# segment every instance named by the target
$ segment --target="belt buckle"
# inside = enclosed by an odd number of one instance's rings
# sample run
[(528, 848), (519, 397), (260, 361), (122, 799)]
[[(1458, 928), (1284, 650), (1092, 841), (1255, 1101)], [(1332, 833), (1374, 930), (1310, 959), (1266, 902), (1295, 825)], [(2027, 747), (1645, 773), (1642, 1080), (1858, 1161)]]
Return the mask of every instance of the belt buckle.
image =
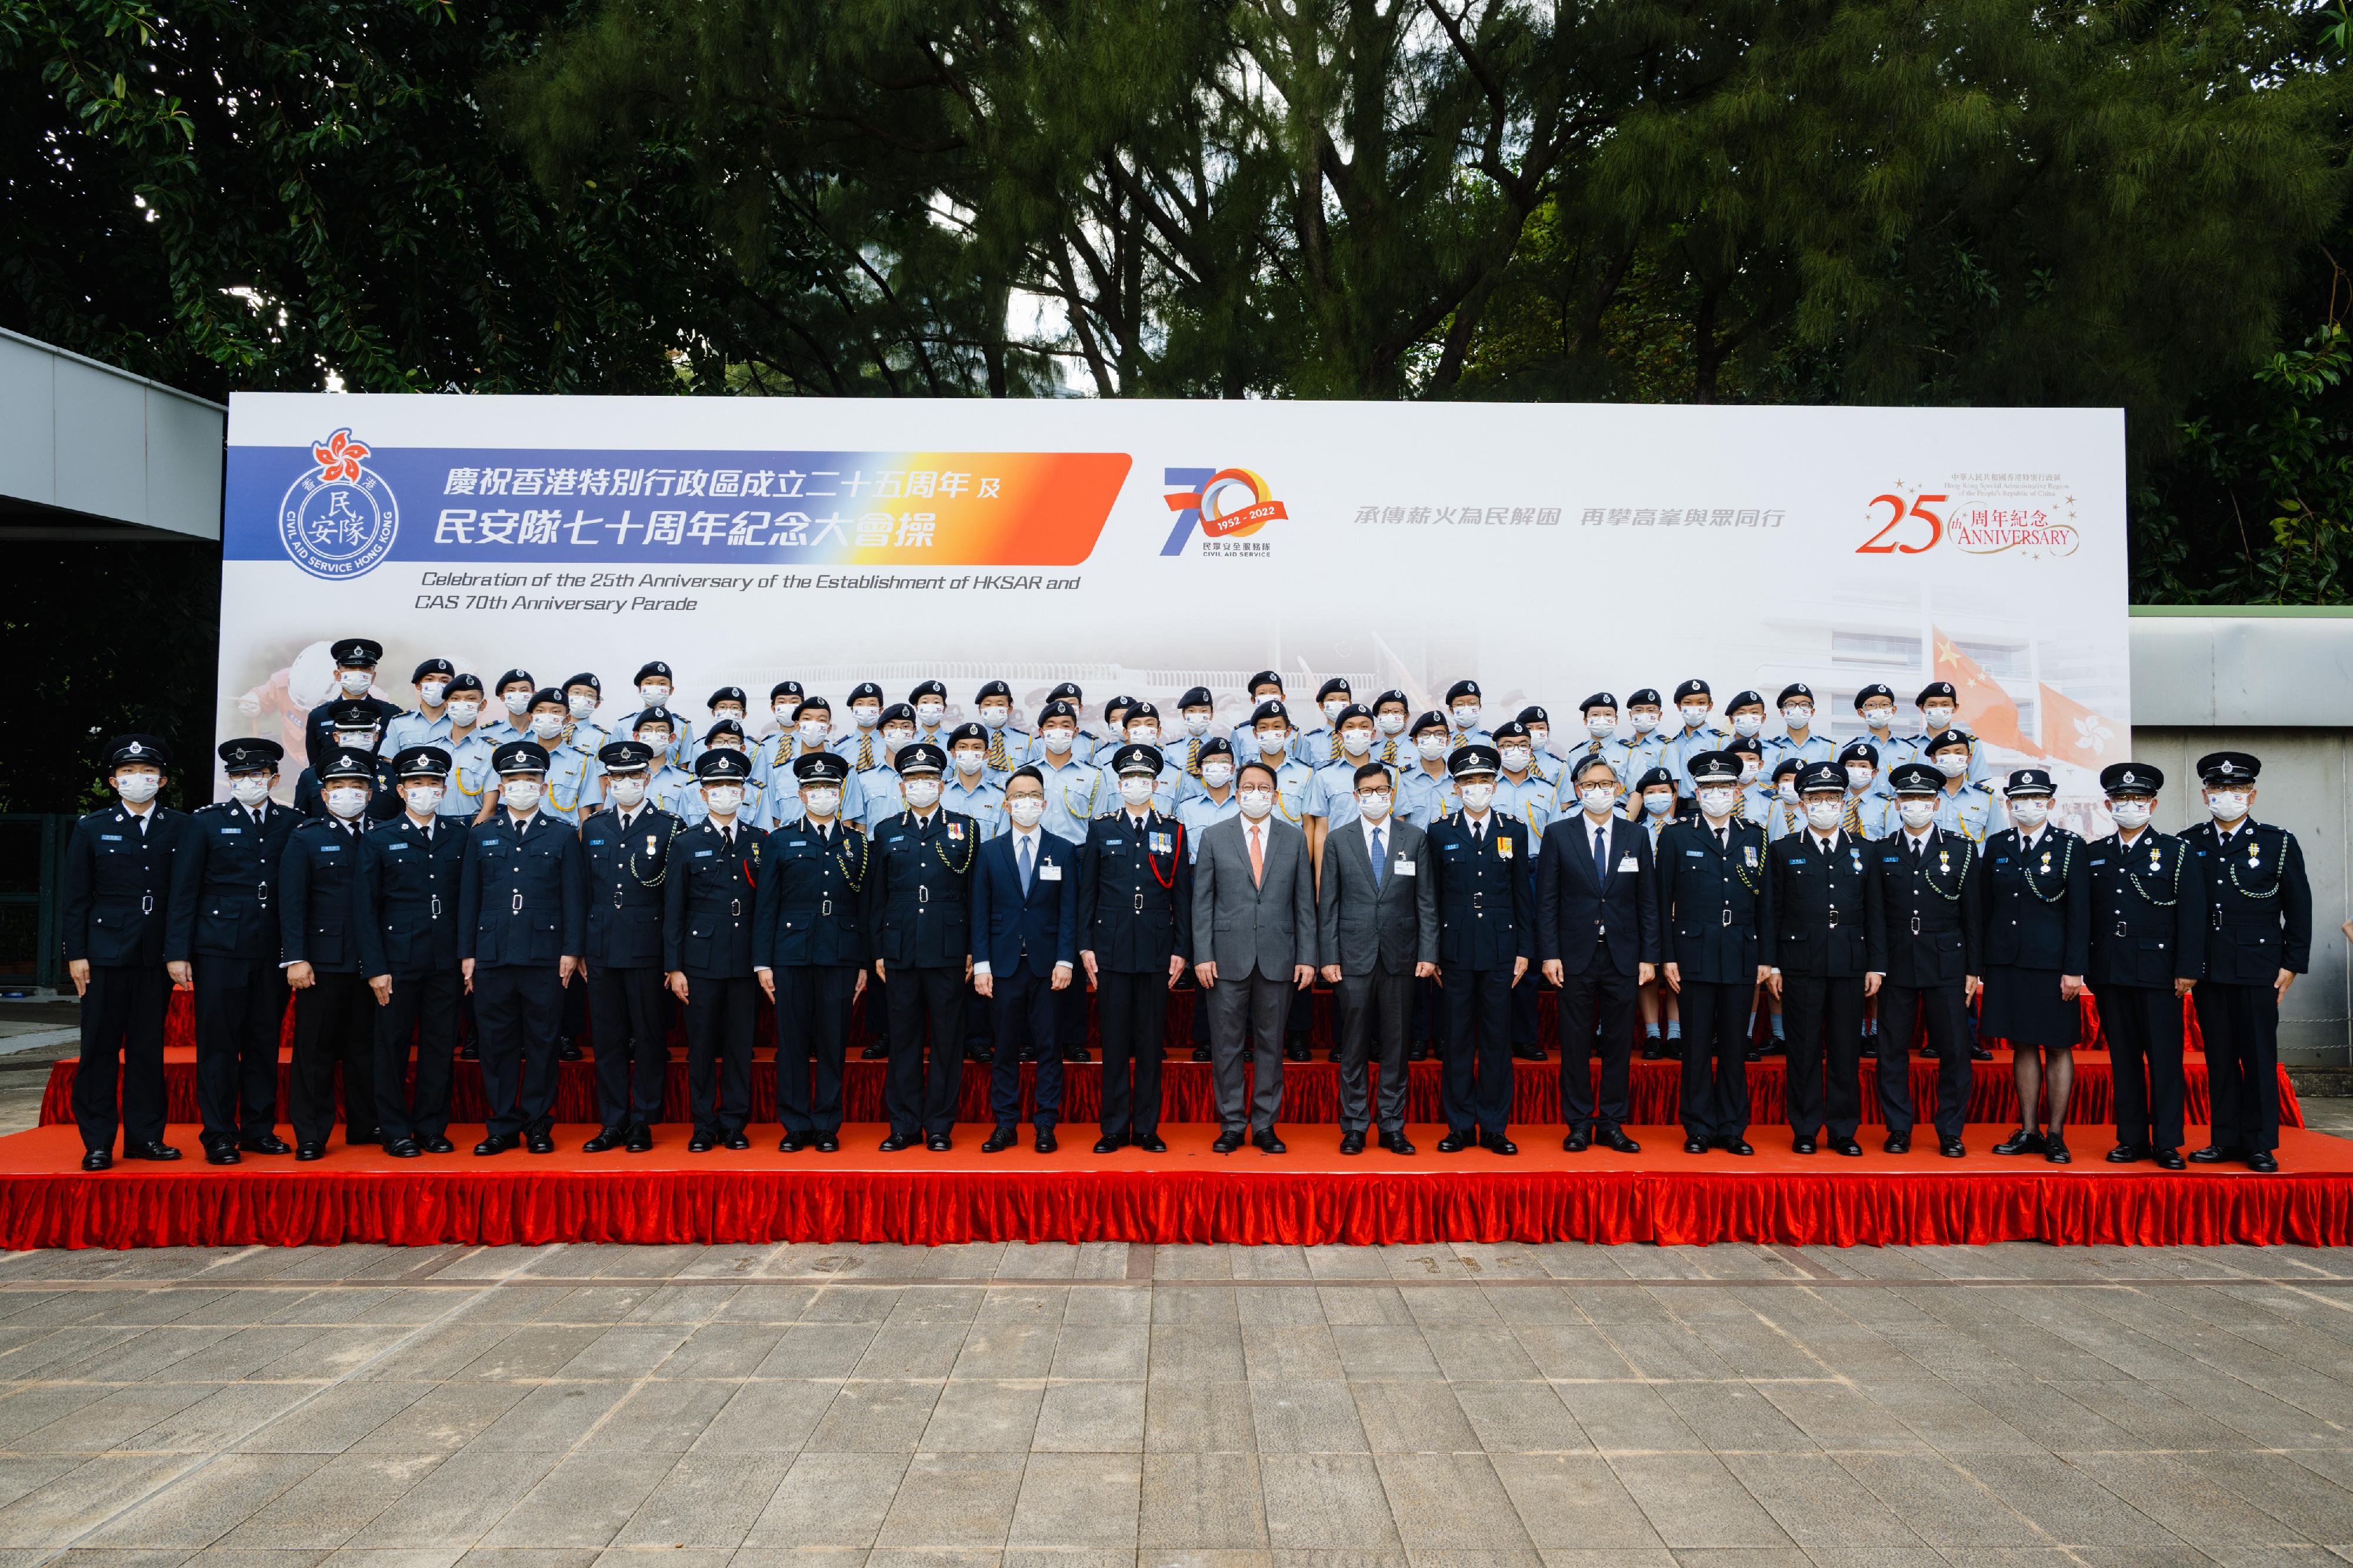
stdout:
[(511, 913), (519, 914), (522, 911), (524, 900), (522, 890), (517, 890), (512, 894), (511, 907)]
[(2127, 922), (2120, 919), (2116, 923), (2115, 936), (2120, 940), (2128, 937)]
[(1480, 910), (1483, 909), (1483, 892), (1474, 891), (1472, 896), (1472, 908), (1475, 910)]
[(918, 904), (927, 903), (931, 901), (930, 891), (927, 884), (918, 884)]
[(829, 915), (831, 911), (831, 907), (829, 895), (821, 896), (819, 915)]
[(1134, 912), (1140, 914), (1145, 910), (1144, 894), (1139, 890), (1134, 894)]
[(1915, 936), (1922, 934), (1921, 921), (1919, 916), (1915, 914), (1910, 917), (1910, 933)]
[(739, 898), (730, 900), (730, 910), (731, 917), (740, 918), (741, 912), (741, 901)]
[(1720, 910), (1722, 927), (1728, 929), (1733, 924), (1732, 910), (1726, 906)]
[(438, 894), (429, 895), (429, 911), (431, 918), (438, 920), (440, 916), (442, 911), (440, 900)]
[(613, 897), (613, 907), (617, 910), (625, 908), (625, 896), (624, 889), (617, 885)]
[(153, 912), (154, 903), (153, 895), (153, 893), (142, 895), (141, 913), (145, 914)]

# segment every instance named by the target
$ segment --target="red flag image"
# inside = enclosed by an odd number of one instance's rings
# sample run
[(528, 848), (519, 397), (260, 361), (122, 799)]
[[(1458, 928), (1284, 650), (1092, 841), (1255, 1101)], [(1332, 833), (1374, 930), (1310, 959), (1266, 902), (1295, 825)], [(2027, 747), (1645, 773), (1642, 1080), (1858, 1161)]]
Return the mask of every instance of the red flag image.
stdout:
[(2031, 754), (2041, 750), (2021, 733), (2017, 706), (2006, 691), (1940, 629), (1934, 637), (1936, 677), (1954, 686), (1957, 699), (1957, 716), (1961, 727), (1986, 743)]
[(2095, 772), (2109, 763), (2126, 759), (2130, 753), (2130, 736), (2125, 727), (2084, 707), (2045, 683), (2038, 688), (2043, 719), (2044, 753), (2053, 761), (2070, 762)]

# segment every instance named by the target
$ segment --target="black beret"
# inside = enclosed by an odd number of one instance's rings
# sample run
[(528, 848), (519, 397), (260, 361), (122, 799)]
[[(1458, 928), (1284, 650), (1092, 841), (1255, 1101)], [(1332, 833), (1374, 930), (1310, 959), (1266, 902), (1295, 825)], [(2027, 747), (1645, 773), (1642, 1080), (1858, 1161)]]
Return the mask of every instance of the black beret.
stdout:
[(331, 655), (338, 667), (375, 667), (382, 659), (383, 650), (381, 643), (364, 637), (338, 639), (331, 646)]
[(454, 666), (445, 658), (433, 658), (423, 660), (416, 668), (412, 674), (412, 683), (421, 683), (429, 676), (452, 677), (455, 673)]
[(674, 682), (674, 678), (671, 668), (665, 661), (654, 660), (642, 665), (633, 679), (633, 685), (645, 683), (650, 678), (656, 677)]

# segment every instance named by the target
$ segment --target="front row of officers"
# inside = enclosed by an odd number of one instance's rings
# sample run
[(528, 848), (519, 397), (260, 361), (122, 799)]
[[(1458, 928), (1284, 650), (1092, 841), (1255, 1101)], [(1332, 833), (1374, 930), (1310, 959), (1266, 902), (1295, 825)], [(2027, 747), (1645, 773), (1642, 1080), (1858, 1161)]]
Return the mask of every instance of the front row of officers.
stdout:
[(655, 751), (636, 740), (604, 745), (605, 805), (575, 826), (544, 809), (549, 752), (527, 739), (497, 747), (498, 804), (470, 825), (443, 812), (451, 755), (427, 743), (391, 759), (338, 747), (313, 771), (322, 815), (302, 817), (270, 801), (280, 748), (265, 739), (222, 745), (232, 797), (184, 816), (155, 804), (168, 759), (159, 741), (126, 736), (109, 756), (119, 803), (77, 824), (66, 871), (67, 958), (84, 1006), (75, 1104), (90, 1171), (110, 1165), (119, 1121), (124, 1158), (165, 1160), (162, 1025), (169, 985), (194, 987), (204, 1149), (213, 1163), (290, 1151), (274, 1128), (276, 1046), (288, 988), (295, 997), (290, 1152), (322, 1157), (334, 1124), (339, 1068), (347, 1139), (403, 1157), (447, 1152), (450, 1077), (463, 996), (471, 994), (489, 1120), (476, 1155), (549, 1151), (565, 991), (585, 986), (603, 1123), (586, 1151), (650, 1149), (664, 1092), (666, 990), (683, 1005), (695, 1151), (746, 1148), (756, 995), (774, 1002), (781, 1148), (838, 1150), (849, 1010), (873, 976), (887, 1010), (889, 1150), (949, 1148), (973, 994), (995, 1035), (990, 1152), (1018, 1141), (1023, 1058), (1033, 1058), (1032, 1146), (1055, 1150), (1068, 992), (1092, 989), (1103, 1052), (1099, 1152), (1157, 1151), (1165, 997), (1190, 973), (1208, 1013), (1221, 1152), (1279, 1152), (1286, 1014), (1320, 973), (1338, 1002), (1342, 1152), (1415, 1152), (1403, 1120), (1415, 980), (1434, 980), (1446, 998), (1440, 1150), (1512, 1152), (1512, 998), (1535, 967), (1557, 991), (1565, 1148), (1626, 1151), (1630, 1047), (1639, 990), (1660, 979), (1682, 1006), (1681, 1119), (1687, 1152), (1750, 1154), (1746, 1065), (1757, 990), (1779, 1000), (1788, 1040), (1788, 1118), (1798, 1153), (1861, 1154), (1861, 1058), (1870, 1052), (1887, 1152), (1908, 1152), (1916, 1119), (1905, 1054), (1917, 1031), (1939, 1060), (1933, 1122), (1941, 1153), (1958, 1158), (1971, 1079), (1967, 1009), (1982, 993), (1980, 1029), (2012, 1043), (2022, 1125), (1993, 1152), (2069, 1162), (2063, 1131), (2086, 989), (2114, 1054), (2115, 1162), (2183, 1166), (2182, 996), (2193, 996), (2209, 1062), (2213, 1140), (2187, 1158), (2276, 1170), (2278, 1001), (2309, 960), (2310, 894), (2294, 837), (2252, 818), (2257, 761), (2220, 752), (2199, 763), (2210, 818), (2176, 838), (2148, 826), (2163, 776), (2137, 761), (2101, 774), (2116, 833), (2093, 842), (2050, 823), (2050, 775), (2021, 768), (2005, 789), (2013, 826), (1977, 841), (1937, 822), (1946, 773), (1918, 763), (1893, 769), (1894, 831), (1857, 833), (1845, 769), (1810, 763), (1797, 780), (1804, 828), (1775, 838), (1740, 810), (1741, 757), (1712, 751), (1687, 761), (1698, 810), (1681, 821), (1647, 808), (1676, 781), (1654, 768), (1630, 818), (1606, 759), (1572, 764), (1577, 810), (1541, 833), (1495, 808), (1498, 749), (1464, 743), (1446, 759), (1461, 806), (1420, 826), (1397, 813), (1395, 774), (1375, 762), (1354, 771), (1354, 813), (1319, 845), (1277, 809), (1277, 770), (1246, 762), (1232, 778), (1236, 811), (1194, 831), (1154, 802), (1166, 761), (1153, 745), (1124, 744), (1111, 759), (1121, 805), (1075, 841), (1041, 829), (1047, 801), (1038, 767), (1010, 773), (999, 833), (941, 804), (946, 752), (918, 742), (896, 756), (903, 809), (863, 826), (842, 815), (848, 761), (822, 751), (794, 759), (799, 817), (765, 830), (743, 819), (748, 759), (715, 749), (695, 760), (700, 816), (691, 824), (648, 798)]

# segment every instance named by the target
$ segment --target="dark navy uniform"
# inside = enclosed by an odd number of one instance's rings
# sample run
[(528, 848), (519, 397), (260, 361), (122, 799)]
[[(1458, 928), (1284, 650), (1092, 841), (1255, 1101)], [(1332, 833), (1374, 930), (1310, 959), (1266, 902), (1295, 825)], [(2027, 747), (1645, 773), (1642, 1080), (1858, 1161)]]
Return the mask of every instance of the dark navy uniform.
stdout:
[[(209, 1148), (274, 1139), (278, 1057), (288, 997), (280, 951), (278, 883), (284, 846), (301, 817), (267, 798), (251, 808), (232, 801), (213, 803), (191, 814), (175, 854), (164, 952), (166, 962), (189, 962), (193, 971), (197, 1091), (204, 1137)], [(273, 742), (229, 742), (222, 749), (231, 766), (267, 766), (280, 749)], [(268, 747), (267, 753), (229, 756), (231, 747)]]
[(1939, 1063), (1935, 1124), (1941, 1141), (1959, 1141), (1974, 1079), (1965, 1018), (1967, 977), (1980, 975), (1979, 847), (1965, 835), (1934, 826), (1917, 843), (1902, 830), (1873, 843), (1865, 858), (1877, 883), (1877, 917), (1872, 927), (1872, 968), (1884, 976), (1878, 994), (1882, 1063), (1878, 1077), (1879, 1101), (1891, 1141), (1907, 1146), (1915, 1118), (1907, 1075), (1894, 1067), (1893, 1058), (1908, 1050), (1916, 1026), (1923, 1026)]
[[(2243, 816), (2232, 831), (2214, 820), (2195, 825), (2181, 837), (2199, 858), (2206, 909), (2205, 973), (2192, 994), (2209, 1070), (2213, 1148), (2226, 1157), (2239, 1152), (2262, 1169), (2277, 1145), (2278, 1100), (2277, 1079), (2278, 979), (2282, 971), (2303, 974), (2309, 967), (2312, 929), (2311, 895), (2301, 847), (2287, 830)], [(2200, 760), (2198, 770), (2209, 786), (2250, 787), (2260, 764), (2245, 753), (2215, 753)]]
[[(637, 1132), (645, 1140), (662, 1114), (668, 1057), (663, 979), (667, 883), (675, 840), (684, 828), (680, 817), (642, 800), (631, 813), (611, 805), (587, 816), (580, 826), (587, 893), (585, 921), (587, 1005), (592, 1033), (602, 1136), (616, 1142)], [(631, 742), (608, 743), (602, 751), (609, 754), (625, 746), (649, 758), (649, 748)]]
[[(2146, 827), (2128, 845), (2119, 833), (2091, 842), (2085, 849), (2090, 906), (2087, 979), (2093, 990), (2111, 1058), (2114, 1120), (2117, 1143), (2150, 1150), (2178, 1149), (2184, 1121), (2183, 1011), (2176, 982), (2198, 979), (2204, 964), (2209, 906), (2203, 877), (2204, 863), (2185, 840)], [(2146, 763), (2118, 764), (2146, 771)]]
[[(1772, 919), (1762, 929), (1761, 962), (1779, 971), (1788, 1058), (1787, 1106), (1794, 1138), (1810, 1142), (1825, 1129), (1834, 1145), (1852, 1143), (1861, 1121), (1859, 1068), (1865, 976), (1870, 971), (1869, 931), (1877, 884), (1866, 863), (1873, 847), (1841, 826), (1825, 838), (1810, 825), (1772, 843), (1766, 853)], [(1904, 1074), (1908, 1067), (1899, 1049), (1880, 1071)], [(1842, 770), (1832, 784), (1844, 787)]]
[(1419, 874), (1437, 875), (1440, 976), (1448, 1002), (1441, 1097), (1451, 1141), (1488, 1144), (1505, 1142), (1515, 1079), (1510, 1048), (1510, 1003), (1516, 963), (1534, 957), (1535, 921), (1531, 879), (1525, 871), (1532, 848), (1525, 826), (1491, 811), (1477, 824), (1462, 812), (1430, 823), (1424, 834), (1430, 866)]
[[(585, 952), (585, 864), (574, 826), (539, 810), (522, 819), (503, 804), (470, 831), (460, 890), (459, 955), (474, 963), (471, 976), (484, 1090), (491, 1111), (481, 1152), (498, 1152), (522, 1133), (545, 1144), (555, 1092), (557, 1034), (565, 988), (561, 960)], [(545, 755), (533, 742), (509, 742), (498, 748), (501, 760), (522, 746)], [(512, 772), (512, 761), (501, 762), (501, 773)]]
[[(379, 756), (373, 759), (372, 773), (374, 794), (361, 818), (369, 826), (387, 822), (404, 814), (396, 777), (389, 761)], [(297, 781), (293, 809), (305, 818), (322, 819), (329, 816), (323, 802), (323, 792), (317, 770), (306, 768)]]
[(1979, 1036), (2003, 1038), (2015, 1047), (2073, 1047), (2080, 1036), (2079, 1003), (2061, 994), (2062, 975), (2084, 976), (2088, 961), (2090, 907), (2084, 840), (2068, 830), (2047, 825), (2030, 847), (2025, 830), (2014, 827), (1991, 835), (1981, 845), (1984, 988)]
[[(280, 935), (285, 963), (309, 964), (313, 983), (295, 990), (290, 1115), (300, 1157), (318, 1158), (336, 1125), (336, 1074), (341, 1067), (346, 1145), (379, 1142), (374, 1088), (374, 996), (362, 972), (361, 934), (372, 917), (361, 900), (360, 863), (366, 850), (359, 823), (326, 817), (305, 820), (290, 834), (281, 862)], [(338, 763), (332, 757), (327, 764), (331, 779)], [(365, 761), (347, 753), (353, 766)]]
[[(926, 815), (906, 810), (881, 820), (871, 834), (875, 867), (868, 879), (865, 902), (870, 952), (887, 969), (890, 1057), (886, 1100), (893, 1141), (902, 1146), (920, 1136), (944, 1142), (952, 1127), (961, 1079), (965, 989), (970, 955), (968, 886), (981, 840), (976, 823), (958, 814), (936, 807)], [(945, 767), (944, 754), (920, 741), (902, 750), (897, 764), (903, 774), (928, 766), (935, 775)], [(926, 1024), (930, 1025), (928, 1070), (925, 1066)]]
[[(120, 804), (79, 819), (68, 841), (62, 907), (65, 957), (90, 964), (88, 985), (81, 997), (79, 1058), (73, 1095), (75, 1116), (87, 1151), (111, 1152), (119, 1123), (128, 1153), (162, 1141), (165, 1128), (163, 1053), (168, 984), (164, 951), (174, 855), (187, 816), (153, 802), (143, 816)], [(115, 762), (164, 759), (161, 743), (146, 737), (123, 737), (112, 750)], [(134, 742), (144, 756), (125, 756)]]
[[(1749, 1109), (1746, 1076), (1748, 1024), (1763, 949), (1760, 934), (1774, 919), (1766, 862), (1767, 833), (1759, 825), (1732, 818), (1719, 829), (1701, 818), (1663, 828), (1657, 844), (1664, 959), (1678, 965), (1678, 990), (1683, 1044), (1680, 1079), (1680, 1117), (1687, 1141), (1743, 1149)], [(1706, 771), (1704, 756), (1693, 758), (1694, 778), (1703, 787), (1722, 787)]]
[[(691, 1102), (695, 1140), (710, 1144), (741, 1138), (750, 1114), (750, 1076), (756, 983), (753, 973), (757, 885), (763, 871), (764, 834), (738, 821), (731, 829), (710, 818), (681, 833), (670, 847), (662, 934), (665, 970), (686, 978), (685, 1017)], [(740, 763), (736, 753), (714, 752), (697, 760), (701, 764), (720, 757)]]
[(1188, 974), (1193, 965), (1191, 850), (1185, 826), (1176, 817), (1153, 809), (1140, 826), (1124, 808), (1090, 824), (1079, 876), (1075, 941), (1080, 953), (1092, 953), (1096, 973), (1096, 1013), (1103, 1047), (1099, 1126), (1102, 1139), (1139, 1142), (1158, 1137), (1165, 1019), (1170, 988), (1169, 962), (1176, 956)]
[[(852, 1001), (868, 958), (861, 900), (876, 858), (866, 833), (838, 816), (821, 826), (804, 817), (772, 830), (765, 854), (754, 942), (755, 969), (766, 969), (774, 989), (777, 1114), (789, 1140), (837, 1140), (841, 1121), (840, 1087)], [(838, 786), (847, 772), (836, 758), (823, 757), (836, 767), (828, 778)], [(801, 764), (816, 762), (822, 753), (795, 760), (800, 779), (812, 776)]]
[[(446, 1142), (452, 1059), (457, 1046), (461, 984), (458, 938), (459, 891), (468, 837), (462, 825), (439, 817), (421, 827), (405, 808), (398, 819), (368, 831), (360, 862), (359, 907), (368, 917), (360, 928), (361, 970), (368, 979), (389, 976), (391, 995), (375, 1009), (373, 1041), (375, 1104), (386, 1147)], [(408, 1072), (414, 1040), (414, 1085)]]

